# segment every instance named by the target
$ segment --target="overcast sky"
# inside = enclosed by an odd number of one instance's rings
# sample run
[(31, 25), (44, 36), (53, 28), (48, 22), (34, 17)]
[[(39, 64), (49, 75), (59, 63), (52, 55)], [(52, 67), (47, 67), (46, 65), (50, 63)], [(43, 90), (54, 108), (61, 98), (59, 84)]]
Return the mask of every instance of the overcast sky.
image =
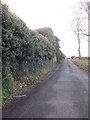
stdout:
[[(12, 12), (16, 13), (19, 17), (23, 19), (29, 28), (34, 30), (34, 29), (46, 27), (50, 27), (52, 28), (54, 33), (57, 37), (61, 39), (60, 45), (62, 50), (66, 56), (71, 56), (73, 55), (78, 56), (78, 49), (77, 38), (71, 30), (71, 24), (73, 13), (73, 7), (78, 5), (77, 3), (81, 0), (2, 0), (2, 2), (7, 3), (9, 6), (9, 8)], [(84, 56), (88, 56), (88, 44), (85, 39), (81, 44), (81, 55)]]

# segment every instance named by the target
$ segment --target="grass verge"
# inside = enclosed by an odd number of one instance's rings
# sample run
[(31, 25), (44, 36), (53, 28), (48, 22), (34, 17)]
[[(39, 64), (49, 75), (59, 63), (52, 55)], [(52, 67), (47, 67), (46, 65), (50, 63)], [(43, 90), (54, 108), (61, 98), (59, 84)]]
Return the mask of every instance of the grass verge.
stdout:
[(28, 73), (27, 75), (24, 75), (23, 72), (19, 80), (15, 81), (10, 78), (11, 79), (7, 80), (3, 83), (2, 92), (2, 104), (3, 106), (12, 100), (13, 96), (22, 94), (28, 91), (29, 91), (42, 80), (49, 76), (56, 68), (57, 67), (57, 63), (54, 63), (54, 64), (50, 66), (45, 66), (47, 67), (38, 70), (32, 73)]
[(88, 63), (88, 59), (87, 58), (85, 59), (79, 58), (75, 58), (73, 59), (72, 60), (74, 64), (75, 64), (80, 68), (88, 72), (90, 72), (90, 67)]

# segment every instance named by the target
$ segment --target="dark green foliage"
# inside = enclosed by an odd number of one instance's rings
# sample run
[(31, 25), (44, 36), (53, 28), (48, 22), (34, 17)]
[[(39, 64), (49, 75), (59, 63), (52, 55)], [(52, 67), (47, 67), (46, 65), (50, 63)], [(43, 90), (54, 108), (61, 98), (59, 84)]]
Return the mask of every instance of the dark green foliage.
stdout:
[(71, 56), (71, 59), (75, 58), (75, 56)]
[(9, 11), (7, 6), (6, 5), (2, 5), (2, 34), (2, 49), (3, 69), (3, 78), (5, 78), (8, 74), (12, 74), (15, 80), (19, 72), (20, 71), (22, 70), (27, 71), (32, 71), (38, 69), (47, 65), (53, 64), (53, 60), (56, 54), (57, 60), (58, 61), (66, 56), (60, 51), (59, 46), (59, 39), (55, 36), (54, 36), (51, 28), (46, 28), (40, 33), (37, 29), (36, 31), (30, 30), (22, 20), (14, 14)]

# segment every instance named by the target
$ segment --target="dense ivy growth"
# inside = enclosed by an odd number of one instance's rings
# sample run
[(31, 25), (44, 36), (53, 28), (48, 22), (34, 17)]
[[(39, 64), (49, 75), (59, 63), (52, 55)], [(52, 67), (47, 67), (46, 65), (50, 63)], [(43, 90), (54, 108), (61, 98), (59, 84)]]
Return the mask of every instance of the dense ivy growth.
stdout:
[(39, 29), (34, 31), (29, 29), (26, 25), (23, 20), (22, 20), (14, 14), (12, 13), (8, 10), (8, 6), (4, 4), (3, 6), (2, 4), (2, 61), (3, 65), (2, 69), (3, 74), (3, 78), (7, 76), (8, 74), (12, 74), (15, 80), (18, 73), (18, 72), (22, 70), (31, 71), (38, 69), (47, 65), (49, 65), (53, 64), (55, 56), (56, 56), (57, 62), (61, 59), (62, 59), (66, 56), (60, 51), (59, 46), (59, 42), (60, 40), (55, 36), (54, 36), (51, 28), (47, 28)]

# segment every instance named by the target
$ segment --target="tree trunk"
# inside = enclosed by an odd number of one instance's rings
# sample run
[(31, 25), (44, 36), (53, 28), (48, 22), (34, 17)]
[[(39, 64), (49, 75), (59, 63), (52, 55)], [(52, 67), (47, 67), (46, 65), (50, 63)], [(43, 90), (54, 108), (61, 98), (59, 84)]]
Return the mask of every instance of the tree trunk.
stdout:
[(78, 46), (79, 58), (81, 57), (81, 51), (80, 42), (81, 44), (80, 37), (80, 32), (79, 23), (77, 21), (77, 29), (78, 35), (77, 33), (78, 41)]
[(79, 49), (78, 48), (79, 55), (79, 59), (81, 56), (81, 52), (80, 43), (80, 39), (78, 37), (78, 41)]

